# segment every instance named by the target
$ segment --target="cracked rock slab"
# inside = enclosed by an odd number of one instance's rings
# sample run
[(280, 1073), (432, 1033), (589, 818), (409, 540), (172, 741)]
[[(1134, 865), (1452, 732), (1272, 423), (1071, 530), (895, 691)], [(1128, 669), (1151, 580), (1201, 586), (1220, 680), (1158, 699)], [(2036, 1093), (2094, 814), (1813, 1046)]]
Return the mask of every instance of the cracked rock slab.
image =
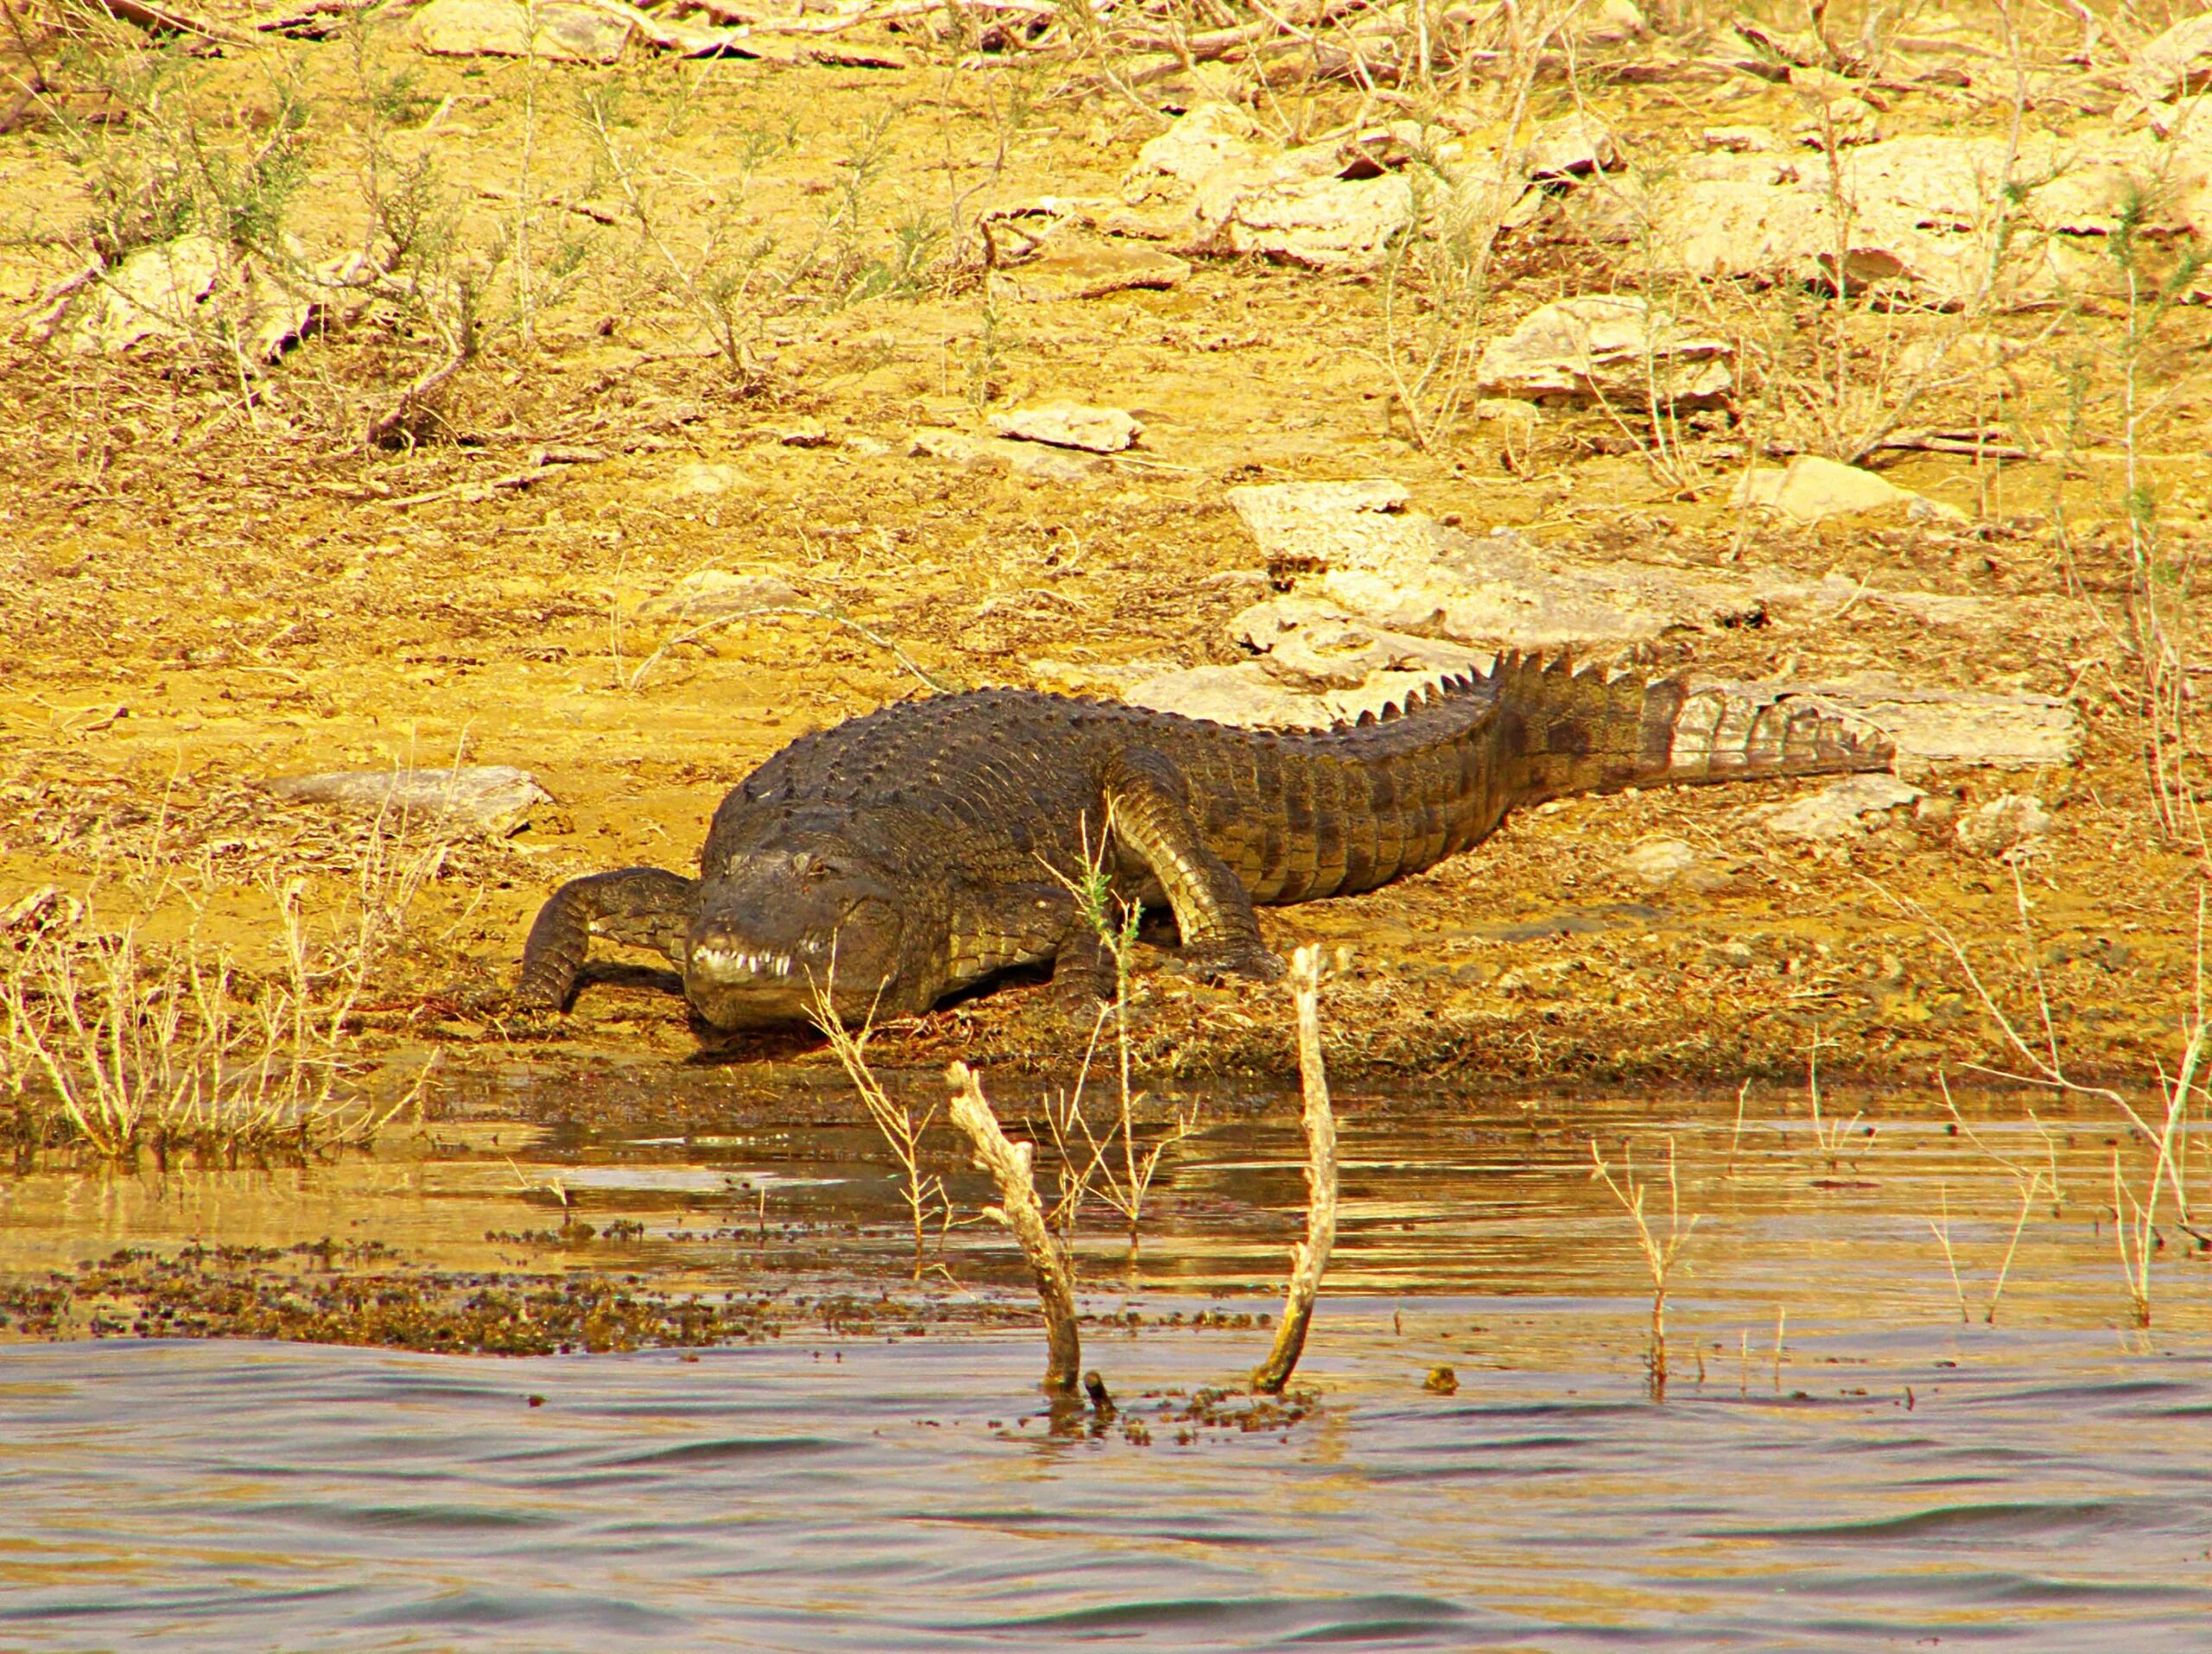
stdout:
[(1230, 489), (1227, 497), (1266, 557), (1270, 574), (1303, 595), (1326, 599), (1342, 614), (1397, 632), (1522, 650), (1574, 649), (1603, 654), (1681, 632), (1802, 618), (1820, 625), (1861, 604), (1906, 613), (1927, 623), (1967, 627), (2005, 624), (2003, 608), (1976, 598), (1870, 588), (1837, 574), (1815, 583), (1782, 571), (1694, 569), (1625, 561), (1571, 563), (1508, 529), (1475, 536), (1443, 525), (1411, 508), (1409, 491), (1392, 480), (1370, 479), (1353, 481), (1254, 485)]
[(1109, 455), (1128, 448), (1142, 432), (1142, 424), (1124, 410), (1056, 401), (992, 415), (988, 423), (995, 434), (1007, 439)]
[(1596, 295), (1557, 301), (1532, 313), (1508, 334), (1488, 341), (1478, 362), (1477, 378), (1484, 393), (1507, 398), (1597, 399), (1634, 409), (1710, 400), (1726, 392), (1732, 384), (1732, 347), (1726, 339), (1694, 332), (1637, 296)]

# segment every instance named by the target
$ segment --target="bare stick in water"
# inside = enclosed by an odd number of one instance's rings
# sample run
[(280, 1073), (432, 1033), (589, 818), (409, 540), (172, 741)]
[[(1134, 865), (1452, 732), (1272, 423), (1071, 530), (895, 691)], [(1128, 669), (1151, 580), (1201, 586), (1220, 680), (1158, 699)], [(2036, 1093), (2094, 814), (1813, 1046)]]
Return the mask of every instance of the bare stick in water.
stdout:
[(976, 1164), (993, 1176), (1001, 1203), (986, 1212), (1013, 1232), (1032, 1269), (1046, 1320), (1049, 1360), (1043, 1387), (1052, 1396), (1074, 1397), (1081, 1393), (1080, 1345), (1068, 1258), (1051, 1236), (1033, 1180), (1033, 1146), (1007, 1138), (983, 1094), (978, 1074), (957, 1060), (948, 1066), (951, 1121), (972, 1142)]
[(1251, 1387), (1259, 1393), (1281, 1394), (1302, 1354), (1319, 1284), (1333, 1244), (1338, 1194), (1334, 1126), (1320, 1042), (1319, 1012), (1319, 951), (1310, 944), (1294, 951), (1289, 977), (1295, 996), (1304, 1129), (1307, 1142), (1309, 1198), (1306, 1239), (1293, 1250), (1291, 1275), (1283, 1315), (1270, 1357), (1251, 1374)]

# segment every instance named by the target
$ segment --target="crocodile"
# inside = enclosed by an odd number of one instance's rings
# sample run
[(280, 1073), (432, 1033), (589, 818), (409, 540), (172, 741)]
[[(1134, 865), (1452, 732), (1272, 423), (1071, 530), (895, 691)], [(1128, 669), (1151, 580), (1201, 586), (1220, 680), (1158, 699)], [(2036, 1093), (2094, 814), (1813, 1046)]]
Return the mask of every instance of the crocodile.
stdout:
[(1886, 768), (1892, 749), (1805, 700), (1750, 697), (1510, 654), (1384, 710), (1322, 731), (1280, 732), (1232, 727), (1125, 704), (998, 688), (899, 703), (792, 741), (733, 787), (715, 812), (696, 878), (640, 866), (569, 880), (546, 900), (527, 938), (515, 1006), (530, 1011), (566, 1008), (596, 936), (659, 951), (676, 965), (697, 1015), (730, 1031), (835, 1015), (846, 1021), (913, 1014), (1017, 967), (1051, 963), (1056, 980), (1110, 994), (1111, 970), (1084, 887), (1088, 872), (1105, 873), (1116, 900), (1173, 910), (1185, 969), (1205, 978), (1280, 976), (1284, 967), (1262, 938), (1255, 908), (1367, 892), (1467, 849), (1494, 832), (1512, 810), (1567, 793)]

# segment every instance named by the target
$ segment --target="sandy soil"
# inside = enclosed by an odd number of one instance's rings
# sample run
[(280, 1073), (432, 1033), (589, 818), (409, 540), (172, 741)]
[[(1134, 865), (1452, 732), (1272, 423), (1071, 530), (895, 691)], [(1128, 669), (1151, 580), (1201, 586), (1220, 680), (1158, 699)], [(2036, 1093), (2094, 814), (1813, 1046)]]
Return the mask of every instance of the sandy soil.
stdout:
[[(436, 1042), (463, 1066), (644, 1050), (683, 1060), (701, 1041), (655, 972), (615, 972), (556, 1025), (519, 1025), (499, 1003), (535, 907), (563, 877), (639, 862), (688, 869), (721, 791), (786, 740), (924, 687), (875, 633), (942, 684), (1065, 684), (1065, 667), (1234, 660), (1226, 620), (1265, 588), (1262, 559), (1224, 499), (1238, 481), (1389, 475), (1471, 530), (1508, 523), (1567, 553), (1750, 563), (2018, 602), (2003, 628), (1934, 629), (1861, 604), (1824, 622), (1675, 636), (1646, 665), (1810, 680), (1879, 665), (1918, 684), (2028, 689), (2070, 697), (2086, 722), (2082, 760), (2060, 773), (1964, 771), (1923, 779), (1948, 804), (2031, 791), (2056, 818), (2040, 850), (2014, 869), (1960, 846), (1942, 809), (1834, 847), (1786, 844), (1756, 824), (1787, 786), (1568, 800), (1519, 819), (1479, 850), (1379, 894), (1265, 915), (1268, 936), (1345, 949), (1329, 1004), (1332, 1057), (1347, 1069), (1558, 1082), (1799, 1074), (1817, 1046), (1823, 1067), (1904, 1078), (1981, 1059), (2018, 1067), (1950, 953), (1903, 898), (1955, 933), (2038, 1048), (2037, 979), (2071, 1068), (2141, 1077), (2175, 1045), (2191, 983), (2202, 858), (2158, 832), (2146, 766), (2145, 673), (2132, 639), (2120, 425), (2107, 382), (2066, 465), (1908, 454), (1885, 474), (1966, 515), (1781, 528), (1730, 506), (1746, 442), (1726, 418), (1687, 440), (1688, 474), (1664, 475), (1604, 410), (1548, 410), (1529, 452), (1471, 417), (1427, 450), (1414, 443), (1378, 359), (1385, 291), (1374, 275), (1205, 258), (1170, 289), (1041, 298), (982, 261), (976, 214), (1042, 195), (1110, 197), (1157, 119), (1068, 64), (957, 56), (907, 36), (905, 69), (627, 58), (606, 67), (423, 56), (395, 25), (369, 42), (283, 41), (169, 64), (168, 112), (188, 105), (223, 154), (281, 129), (283, 86), (308, 100), (284, 224), (317, 258), (358, 243), (369, 217), (364, 156), (429, 157), (484, 320), (482, 352), (403, 421), (413, 440), (367, 445), (361, 435), (442, 356), (434, 320), (375, 306), (251, 377), (213, 350), (77, 354), (16, 337), (1, 415), (0, 902), (53, 882), (113, 923), (151, 895), (154, 938), (214, 938), (263, 967), (277, 935), (270, 889), (302, 877), (314, 913), (342, 907), (372, 847), (357, 818), (269, 798), (255, 784), (298, 772), (466, 761), (526, 767), (556, 800), (512, 837), (456, 840), (417, 894), (359, 1021), (376, 1050)], [(24, 310), (84, 263), (101, 178), (165, 154), (156, 121), (29, 121), (0, 138), (0, 198), (13, 203), (0, 290)], [(721, 358), (643, 235), (580, 110), (586, 92), (609, 99), (658, 223), (696, 269), (710, 225), (774, 236), (769, 266), (801, 275), (747, 312), (748, 370)], [(1136, 1014), (1148, 1072), (1282, 1069), (1291, 1055), (1281, 990), (1190, 984), (1146, 949)], [(1136, 450), (1057, 481), (912, 455), (912, 433), (1052, 395), (1114, 404), (1145, 422)], [(2202, 313), (2176, 310), (2141, 353), (2158, 406), (2140, 430), (2171, 579), (2183, 582), (2212, 484), (2202, 448)], [(1588, 104), (1645, 157), (1691, 149), (1707, 120), (1792, 125), (1800, 92), (1742, 73), (1707, 84), (1538, 83), (1533, 115)], [(1064, 1065), (1084, 1041), (1045, 995), (1019, 984), (880, 1035), (881, 1059)], [(1490, 328), (1564, 294), (1624, 284), (1605, 254), (1549, 212), (1503, 237)], [(698, 569), (776, 575), (825, 614), (734, 622), (653, 658), (688, 626), (662, 602)], [(1887, 95), (1886, 130), (1961, 130), (1995, 118), (1981, 95), (1904, 83)], [(1709, 888), (1647, 887), (1620, 858), (1651, 835), (1688, 839), (1724, 869)], [(1847, 319), (1858, 370), (1940, 319), (1865, 307)], [(2055, 343), (2024, 370), (2009, 417), (2048, 431), (2064, 399)], [(1745, 298), (1810, 353), (1834, 304), (1778, 287)], [(2127, 323), (2113, 300), (2088, 297), (2062, 315), (2059, 339), (2108, 355)], [(1359, 118), (1357, 90), (1320, 85), (1294, 100), (1308, 132)], [(725, 1061), (823, 1058), (804, 1040), (724, 1047)], [(532, 263), (514, 255), (518, 194), (536, 198)], [(1812, 444), (1819, 421), (1789, 413), (1762, 440)], [(2028, 339), (2051, 327), (2050, 308), (1992, 324)], [(70, 69), (81, 89), (120, 73), (99, 57)]]

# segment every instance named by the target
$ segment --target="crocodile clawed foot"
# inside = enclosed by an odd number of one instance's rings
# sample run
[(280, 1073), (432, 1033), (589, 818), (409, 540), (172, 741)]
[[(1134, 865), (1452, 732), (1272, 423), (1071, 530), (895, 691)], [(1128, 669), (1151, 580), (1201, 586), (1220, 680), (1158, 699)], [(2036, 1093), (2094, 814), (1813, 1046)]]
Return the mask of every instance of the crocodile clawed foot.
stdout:
[(1271, 983), (1287, 976), (1287, 965), (1276, 954), (1255, 943), (1185, 947), (1181, 953), (1178, 966), (1185, 974), (1209, 983), (1221, 984), (1235, 977)]
[(506, 994), (500, 1007), (508, 1016), (531, 1023), (545, 1022), (560, 1016), (567, 1008), (568, 996), (539, 984), (526, 982)]
[(1063, 964), (1056, 967), (1047, 989), (1053, 1003), (1065, 1015), (1088, 1019), (1115, 1001), (1116, 982), (1110, 964), (1103, 971)]

